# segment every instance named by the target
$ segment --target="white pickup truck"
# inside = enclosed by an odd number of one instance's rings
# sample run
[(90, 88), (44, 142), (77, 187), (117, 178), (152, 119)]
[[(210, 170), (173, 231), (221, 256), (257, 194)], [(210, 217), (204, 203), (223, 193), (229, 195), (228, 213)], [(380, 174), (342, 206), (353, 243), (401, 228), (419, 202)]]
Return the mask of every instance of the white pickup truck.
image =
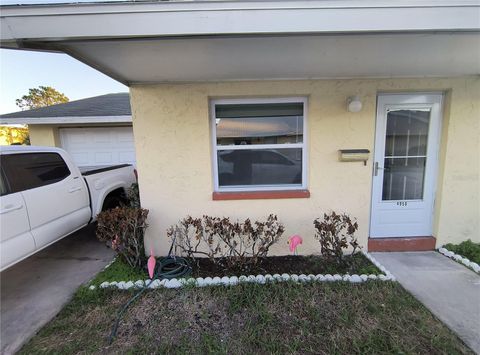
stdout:
[(1, 254), (0, 267), (1, 271), (94, 221), (99, 212), (116, 206), (125, 198), (127, 189), (136, 181), (134, 167), (130, 165), (122, 165), (106, 167), (95, 167), (80, 170), (74, 163), (68, 153), (59, 148), (24, 146), (8, 146), (0, 148), (0, 208)]

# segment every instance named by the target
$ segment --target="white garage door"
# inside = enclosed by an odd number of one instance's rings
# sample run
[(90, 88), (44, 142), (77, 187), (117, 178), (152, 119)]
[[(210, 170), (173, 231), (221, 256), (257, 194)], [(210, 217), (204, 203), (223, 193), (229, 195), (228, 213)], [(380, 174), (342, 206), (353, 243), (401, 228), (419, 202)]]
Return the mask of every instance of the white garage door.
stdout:
[(98, 166), (122, 164), (135, 164), (135, 153), (132, 127), (94, 127), (90, 128), (64, 128), (60, 129), (60, 137), (62, 148), (69, 152), (76, 164), (81, 167), (88, 166)]

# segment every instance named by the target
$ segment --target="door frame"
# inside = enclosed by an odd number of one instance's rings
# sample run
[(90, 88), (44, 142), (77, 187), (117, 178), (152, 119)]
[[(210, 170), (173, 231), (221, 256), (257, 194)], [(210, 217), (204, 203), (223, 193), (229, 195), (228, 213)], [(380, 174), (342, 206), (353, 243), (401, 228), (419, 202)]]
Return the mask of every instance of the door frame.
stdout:
[(396, 106), (407, 105), (429, 105), (439, 103), (438, 116), (439, 116), (436, 130), (429, 139), (435, 139), (434, 148), (433, 152), (427, 149), (427, 158), (433, 159), (430, 178), (434, 180), (431, 183), (431, 187), (427, 193), (431, 194), (432, 204), (430, 214), (430, 225), (431, 235), (415, 236), (418, 237), (433, 237), (434, 231), (434, 219), (436, 208), (436, 201), (437, 189), (439, 177), (440, 153), (442, 141), (442, 129), (444, 118), (444, 110), (445, 92), (441, 91), (425, 92), (413, 92), (378, 92), (376, 99), (374, 142), (374, 148), (372, 158), (372, 174), (369, 227), (369, 239), (380, 240), (378, 239), (412, 238), (412, 236), (372, 236), (372, 224), (374, 215), (375, 199), (374, 193), (375, 175), (375, 164), (379, 140), (385, 135), (384, 131), (378, 132), (378, 121), (380, 118), (385, 119), (384, 114), (384, 105), (380, 103), (380, 97), (390, 97), (395, 98), (388, 105)]

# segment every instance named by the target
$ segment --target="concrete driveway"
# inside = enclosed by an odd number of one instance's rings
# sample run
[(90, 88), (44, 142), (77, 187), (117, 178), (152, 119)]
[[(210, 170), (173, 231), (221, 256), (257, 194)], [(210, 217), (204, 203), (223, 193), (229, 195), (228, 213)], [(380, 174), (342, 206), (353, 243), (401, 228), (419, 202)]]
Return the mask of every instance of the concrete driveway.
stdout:
[(89, 280), (113, 259), (113, 252), (104, 245), (96, 240), (93, 226), (88, 226), (56, 243), (10, 268), (1, 273), (1, 311), (0, 315), (1, 333), (1, 354), (13, 354), (44, 325), (55, 316), (70, 299), (77, 288), (83, 283)]

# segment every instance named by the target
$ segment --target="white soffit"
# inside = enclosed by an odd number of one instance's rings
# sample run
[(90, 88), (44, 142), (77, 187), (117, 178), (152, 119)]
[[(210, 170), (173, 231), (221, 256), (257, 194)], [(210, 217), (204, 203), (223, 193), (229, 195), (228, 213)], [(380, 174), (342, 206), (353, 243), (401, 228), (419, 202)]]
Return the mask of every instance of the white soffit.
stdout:
[(257, 37), (245, 37), (170, 39), (82, 42), (64, 44), (67, 51), (98, 68), (105, 68), (113, 76), (129, 84), (142, 83), (269, 79), (335, 78), (376, 77), (454, 76), (480, 74), (480, 35), (475, 33), (451, 34), (437, 34), (328, 35)]
[(2, 6), (0, 17), (0, 45), (5, 48), (63, 51), (127, 85), (138, 83), (270, 79), (443, 76), (480, 74), (480, 0), (260, 0), (256, 1), (180, 1), (74, 4), (31, 6)]

